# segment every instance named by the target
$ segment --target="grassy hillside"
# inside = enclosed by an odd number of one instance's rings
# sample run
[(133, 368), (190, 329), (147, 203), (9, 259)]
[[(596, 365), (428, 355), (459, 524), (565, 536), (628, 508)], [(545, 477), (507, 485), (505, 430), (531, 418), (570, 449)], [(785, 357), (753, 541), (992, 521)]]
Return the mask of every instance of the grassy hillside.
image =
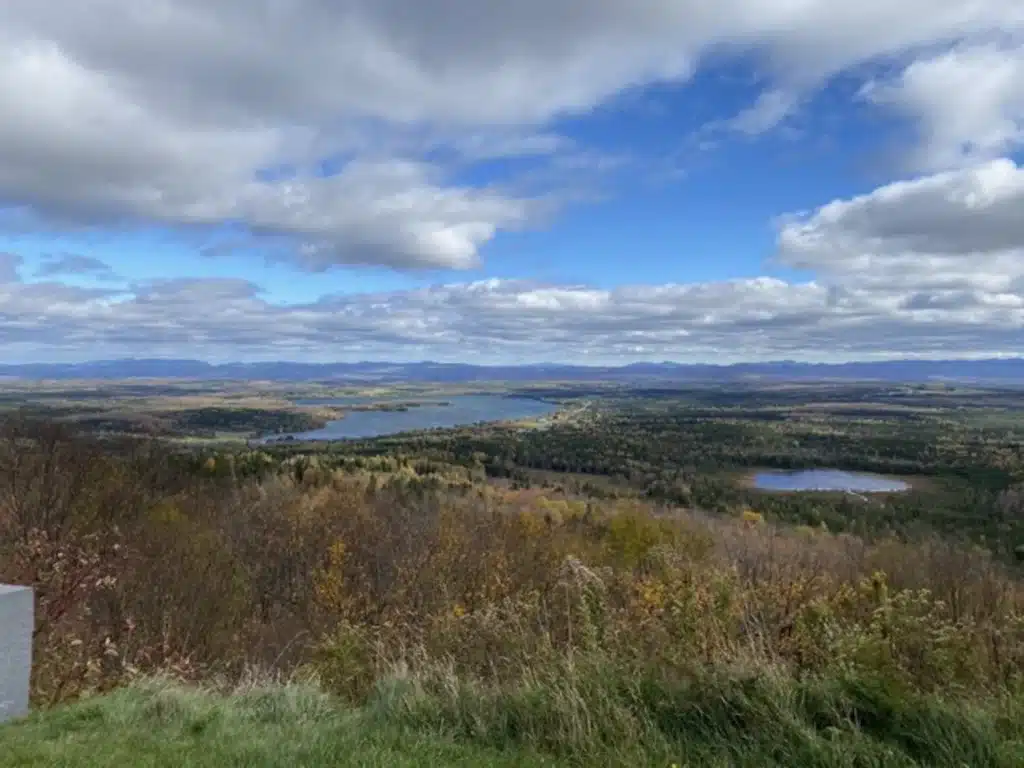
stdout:
[(1023, 701), (970, 707), (934, 697), (898, 696), (866, 682), (813, 681), (799, 684), (784, 678), (706, 678), (680, 687), (661, 683), (598, 678), (591, 669), (555, 680), (536, 680), (502, 691), (484, 691), (449, 680), (450, 688), (433, 691), (429, 681), (405, 678), (383, 681), (363, 708), (347, 708), (309, 685), (264, 685), (223, 693), (150, 680), (0, 729), (0, 766), (211, 766), (523, 766), (602, 765), (799, 767), (806, 766), (951, 766), (1018, 766), (1024, 763)]
[(373, 766), (401, 768), (423, 766), (480, 766), (557, 765), (553, 760), (535, 759), (526, 751), (510, 755), (472, 744), (458, 744), (440, 733), (416, 733), (375, 723), (365, 714), (338, 708), (321, 692), (307, 687), (264, 687), (222, 696), (202, 690), (150, 682), (138, 685), (36, 717), (27, 722), (0, 729), (0, 766), (32, 766), (90, 768), (121, 766), (191, 766), (217, 768), (232, 766)]

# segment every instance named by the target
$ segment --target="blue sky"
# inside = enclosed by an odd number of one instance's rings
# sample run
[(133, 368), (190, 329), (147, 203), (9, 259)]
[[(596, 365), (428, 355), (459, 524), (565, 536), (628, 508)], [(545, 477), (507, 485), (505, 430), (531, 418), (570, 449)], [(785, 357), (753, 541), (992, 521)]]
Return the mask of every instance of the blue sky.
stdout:
[(19, 0), (0, 9), (0, 343), (8, 361), (164, 356), (216, 359), (438, 359), (482, 362), (801, 359), (818, 360), (1005, 355), (1024, 352), (1024, 216), (1024, 174), (1019, 165), (1024, 133), (1024, 10), (1004, 0), (912, 0), (901, 5), (871, 0), (841, 10), (826, 1), (731, 0), (716, 14), (699, 2), (603, 0), (590, 9), (562, 0), (490, 8), (455, 0), (346, 0), (329, 9), (311, 0), (275, 7), (170, 0), (158, 25), (142, 2), (139, 15), (114, 14), (102, 25), (70, 0), (40, 6)]

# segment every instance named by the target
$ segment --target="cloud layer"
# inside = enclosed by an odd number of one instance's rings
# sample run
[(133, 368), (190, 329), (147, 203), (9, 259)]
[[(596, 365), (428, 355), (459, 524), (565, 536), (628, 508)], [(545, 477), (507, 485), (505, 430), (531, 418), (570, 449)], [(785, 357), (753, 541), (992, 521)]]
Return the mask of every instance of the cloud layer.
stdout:
[[(894, 62), (889, 75), (866, 83), (864, 98), (915, 121), (922, 138), (914, 163), (933, 171), (993, 158), (1020, 145), (1023, 107), (1019, 33), (1024, 27), (1024, 6), (1016, 0), (870, 0), (844, 5), (828, 0), (731, 0), (710, 4), (696, 0), (524, 0), (514, 3), (481, 3), (462, 0), (145, 0), (8, 0), (0, 6), (0, 206), (16, 207), (36, 228), (88, 225), (115, 228), (157, 224), (199, 233), (227, 222), (245, 227), (256, 242), (314, 270), (341, 264), (465, 268), (478, 264), (481, 248), (503, 229), (526, 226), (561, 200), (558, 188), (526, 191), (513, 185), (474, 185), (458, 181), (457, 169), (488, 156), (554, 157), (581, 149), (547, 130), (551, 119), (592, 109), (630, 88), (660, 81), (685, 81), (711, 55), (745, 52), (760, 61), (767, 80), (761, 99), (732, 124), (748, 133), (768, 130), (835, 74), (867, 63)], [(979, 87), (947, 88), (942, 84), (968, 82)]]
[(30, 349), (43, 358), (81, 359), (124, 354), (198, 356), (212, 359), (403, 360), (427, 358), (458, 361), (493, 362), (532, 360), (602, 362), (626, 359), (721, 360), (778, 359), (843, 360), (906, 355), (957, 357), (984, 354), (1024, 354), (1024, 247), (1024, 168), (1002, 159), (977, 167), (886, 185), (865, 196), (831, 203), (780, 221), (777, 260), (814, 273), (814, 281), (790, 282), (768, 277), (709, 283), (622, 286), (612, 290), (511, 280), (490, 280), (390, 293), (325, 296), (313, 303), (285, 305), (267, 301), (258, 286), (244, 279), (163, 280), (116, 290), (83, 289), (52, 282), (25, 283), (18, 274), (19, 259), (9, 255), (0, 261), (0, 347), (14, 358)]
[[(348, 264), (457, 269), (479, 266), (485, 246), (503, 230), (530, 227), (592, 187), (619, 160), (558, 132), (559, 118), (584, 114), (646, 84), (687, 82), (711, 62), (738, 56), (756, 62), (761, 91), (739, 114), (721, 114), (717, 126), (751, 135), (773, 130), (840, 74), (852, 80), (860, 103), (905, 120), (915, 137), (904, 167), (907, 179), (779, 219), (776, 263), (810, 274), (805, 283), (762, 277), (714, 283), (621, 286), (611, 290), (519, 280), (487, 280), (392, 293), (326, 296), (306, 304), (276, 304), (248, 279), (176, 279), (128, 285), (96, 259), (57, 253), (29, 276), (18, 254), (0, 254), (0, 349), (11, 359), (75, 359), (132, 354), (264, 359), (610, 360), (633, 359), (849, 359), (878, 355), (1024, 354), (1024, 171), (1011, 159), (1024, 143), (1024, 4), (1016, 0), (863, 0), (855, 4), (782, 0), (522, 0), (511, 4), (463, 0), (8, 0), (0, 5), (0, 222), (48, 233), (87, 227), (112, 234), (156, 225), (206, 245), (212, 256), (222, 250), (275, 256), (311, 272)], [(497, 177), (472, 171), (496, 159), (508, 170)]]

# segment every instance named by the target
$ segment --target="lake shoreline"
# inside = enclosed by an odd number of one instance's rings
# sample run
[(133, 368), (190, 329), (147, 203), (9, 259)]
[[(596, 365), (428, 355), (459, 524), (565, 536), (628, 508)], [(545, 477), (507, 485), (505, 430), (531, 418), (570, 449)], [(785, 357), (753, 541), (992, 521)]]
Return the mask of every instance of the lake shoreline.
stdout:
[(523, 422), (550, 417), (562, 410), (563, 405), (540, 398), (503, 393), (499, 395), (485, 394), (451, 396), (443, 400), (435, 398), (427, 400), (368, 398), (359, 403), (355, 398), (296, 402), (297, 406), (328, 408), (342, 414), (341, 418), (329, 421), (322, 428), (301, 432), (267, 435), (261, 439), (264, 444), (319, 442), (370, 439), (401, 434), (493, 424)]

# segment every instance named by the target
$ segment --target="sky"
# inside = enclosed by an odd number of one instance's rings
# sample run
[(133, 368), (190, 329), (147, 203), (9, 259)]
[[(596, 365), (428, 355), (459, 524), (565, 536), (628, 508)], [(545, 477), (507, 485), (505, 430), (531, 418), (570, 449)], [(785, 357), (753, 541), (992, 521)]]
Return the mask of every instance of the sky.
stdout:
[(8, 363), (166, 357), (224, 361), (430, 360), (473, 363), (826, 361), (1024, 355), (1024, 4), (1017, 0), (517, 0), (4, 0), (0, 5), (0, 361)]

